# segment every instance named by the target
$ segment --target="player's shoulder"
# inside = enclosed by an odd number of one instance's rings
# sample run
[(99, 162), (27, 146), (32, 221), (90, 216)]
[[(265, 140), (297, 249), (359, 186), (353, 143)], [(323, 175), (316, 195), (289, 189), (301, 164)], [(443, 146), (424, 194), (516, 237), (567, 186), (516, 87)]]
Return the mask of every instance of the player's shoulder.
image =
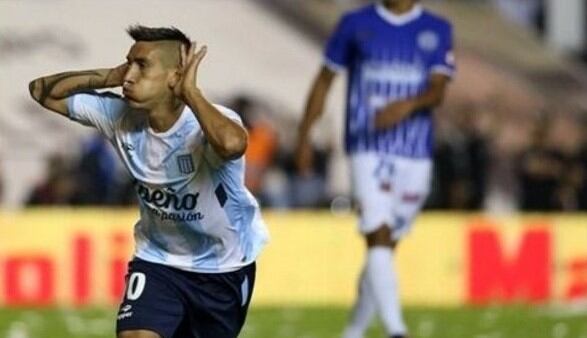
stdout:
[(73, 96), (82, 102), (97, 102), (106, 107), (107, 108), (111, 108), (122, 109), (126, 107), (126, 101), (119, 95), (113, 92), (109, 91), (102, 91), (89, 90), (85, 91), (82, 91), (75, 94)]
[(94, 91), (95, 95), (102, 97), (111, 99), (115, 100), (124, 101), (124, 100), (121, 95), (118, 94), (111, 91), (102, 91), (100, 92)]
[(83, 90), (85, 91), (80, 91), (75, 94), (76, 95), (81, 96), (85, 96), (94, 97), (116, 102), (123, 103), (125, 102), (123, 98), (119, 94), (109, 91)]
[(428, 9), (423, 9), (422, 12), (421, 20), (429, 25), (431, 25), (439, 28), (440, 29), (449, 29), (453, 26), (449, 19), (445, 17), (438, 13), (432, 11)]
[(136, 126), (136, 121), (141, 119), (136, 117), (142, 115), (135, 112), (129, 107), (127, 101), (119, 94), (109, 91), (92, 91), (87, 93), (99, 102), (105, 110), (108, 115), (117, 123), (115, 128), (126, 126), (130, 123)]
[(371, 20), (376, 13), (376, 8), (374, 4), (367, 4), (344, 12), (341, 18), (341, 21), (347, 23), (354, 23), (366, 20)]
[(78, 92), (68, 98), (68, 104), (70, 108), (75, 110), (81, 107), (91, 107), (92, 109), (106, 113), (110, 115), (115, 115), (121, 113), (127, 109), (127, 102), (119, 95), (113, 92), (107, 91), (103, 91), (99, 92), (94, 90), (87, 90)]
[(95, 92), (95, 96), (99, 98), (100, 102), (115, 116), (121, 117), (126, 112), (130, 109), (129, 108), (127, 101), (120, 95), (116, 93), (109, 91), (103, 91), (99, 92)]

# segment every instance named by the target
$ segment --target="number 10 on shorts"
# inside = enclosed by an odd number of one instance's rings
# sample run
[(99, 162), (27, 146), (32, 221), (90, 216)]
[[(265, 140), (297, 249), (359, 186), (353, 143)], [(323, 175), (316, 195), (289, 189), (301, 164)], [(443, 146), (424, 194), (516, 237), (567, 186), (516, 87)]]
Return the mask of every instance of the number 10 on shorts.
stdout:
[(128, 279), (126, 291), (126, 299), (132, 301), (136, 300), (140, 297), (144, 290), (146, 283), (146, 275), (141, 272), (133, 272)]

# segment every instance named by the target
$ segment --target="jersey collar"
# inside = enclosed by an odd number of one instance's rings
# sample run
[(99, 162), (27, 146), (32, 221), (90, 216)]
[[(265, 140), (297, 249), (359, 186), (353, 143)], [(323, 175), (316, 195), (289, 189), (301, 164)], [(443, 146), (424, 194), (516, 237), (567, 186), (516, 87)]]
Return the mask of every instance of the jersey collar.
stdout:
[(191, 111), (186, 104), (180, 116), (179, 117), (172, 126), (171, 128), (166, 131), (162, 132), (157, 132), (153, 130), (151, 126), (148, 126), (148, 132), (153, 135), (159, 137), (166, 137), (171, 135), (178, 131), (179, 128), (181, 128), (184, 122), (189, 116), (191, 112)]
[(390, 11), (381, 3), (377, 2), (375, 5), (376, 12), (382, 19), (389, 23), (393, 25), (404, 25), (413, 21), (419, 18), (422, 14), (423, 10), (421, 4), (416, 4), (410, 11), (400, 15), (395, 14)]

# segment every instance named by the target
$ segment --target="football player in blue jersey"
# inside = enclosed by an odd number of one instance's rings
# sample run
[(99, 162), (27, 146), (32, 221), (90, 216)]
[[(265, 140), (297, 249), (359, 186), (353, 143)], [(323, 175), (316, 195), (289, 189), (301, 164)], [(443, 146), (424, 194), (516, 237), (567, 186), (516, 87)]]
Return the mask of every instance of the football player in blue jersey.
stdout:
[[(206, 45), (198, 49), (183, 32), (175, 28), (155, 28), (133, 25), (127, 31), (134, 41), (127, 55), (127, 61), (118, 67), (61, 73), (34, 79), (29, 86), (30, 95), (44, 107), (80, 123), (98, 129), (113, 145), (135, 182), (141, 214), (134, 228), (136, 248), (129, 266), (126, 289), (117, 318), (117, 333), (119, 338), (192, 338), (236, 338), (245, 320), (255, 280), (255, 261), (267, 239), (267, 232), (256, 201), (244, 186), (244, 155), (247, 145), (247, 134), (238, 115), (230, 109), (208, 102), (197, 82), (198, 67), (206, 54)], [(110, 92), (92, 90), (122, 86), (123, 98)]]
[(394, 266), (394, 251), (398, 242), (409, 230), (429, 192), (431, 176), (433, 144), (433, 125), (432, 110), (443, 102), (447, 85), (455, 70), (452, 48), (452, 26), (447, 20), (422, 8), (417, 0), (388, 0), (370, 4), (345, 14), (339, 22), (326, 47), (323, 65), (313, 83), (307, 100), (305, 114), (299, 127), (296, 160), (301, 174), (308, 174), (312, 165), (309, 131), (316, 120), (321, 116), (327, 95), (337, 73), (345, 71), (348, 79), (346, 105), (345, 148), (350, 158), (352, 189), (360, 214), (359, 228), (366, 240), (367, 256), (359, 281), (359, 292), (348, 324), (343, 334), (345, 338), (362, 337), (374, 314), (378, 312), (389, 337), (407, 337), (408, 331), (403, 319), (398, 292), (398, 282)]

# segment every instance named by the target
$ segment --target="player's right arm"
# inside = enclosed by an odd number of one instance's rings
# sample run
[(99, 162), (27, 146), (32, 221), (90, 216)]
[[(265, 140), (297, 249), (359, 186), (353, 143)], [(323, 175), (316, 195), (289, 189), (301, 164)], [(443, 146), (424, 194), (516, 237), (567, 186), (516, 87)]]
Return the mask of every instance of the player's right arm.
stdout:
[(301, 123), (298, 129), (298, 136), (295, 155), (296, 165), (300, 174), (305, 175), (311, 174), (313, 164), (313, 160), (310, 136), (311, 129), (314, 124), (322, 114), (327, 95), (331, 87), (331, 85), (337, 73), (347, 68), (350, 64), (353, 47), (354, 25), (351, 15), (344, 15), (338, 23), (333, 33), (327, 42), (324, 54), (324, 63), (315, 79), (313, 83), (306, 102), (305, 112)]
[(121, 86), (128, 65), (122, 64), (114, 68), (67, 72), (41, 77), (34, 80), (29, 83), (29, 91), (33, 99), (46, 108), (62, 115), (68, 116), (67, 98), (79, 92), (89, 90), (107, 88)]
[(336, 72), (326, 66), (322, 66), (313, 83), (306, 102), (305, 112), (298, 129), (297, 143), (295, 157), (298, 170), (302, 175), (310, 175), (312, 168), (312, 163), (313, 159), (310, 135), (311, 128), (323, 113), (326, 98), (336, 74)]

